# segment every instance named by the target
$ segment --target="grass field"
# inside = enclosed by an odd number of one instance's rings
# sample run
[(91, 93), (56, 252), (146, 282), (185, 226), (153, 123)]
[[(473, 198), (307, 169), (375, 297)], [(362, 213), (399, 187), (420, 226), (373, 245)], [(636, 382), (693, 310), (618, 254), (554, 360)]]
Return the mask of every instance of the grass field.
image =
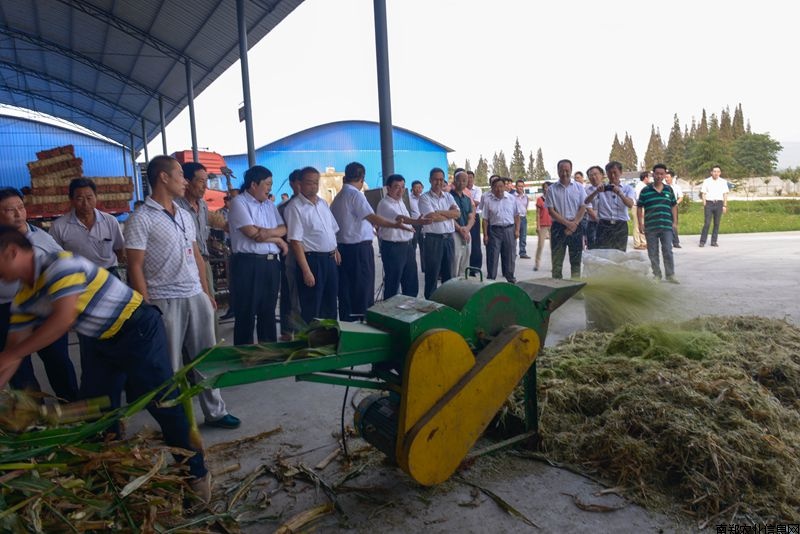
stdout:
[[(765, 200), (751, 201), (729, 200), (727, 213), (723, 216), (720, 227), (720, 233), (742, 233), (788, 231), (800, 231), (800, 200), (791, 200)], [(679, 234), (684, 235), (692, 235), (701, 233), (704, 220), (703, 206), (701, 202), (694, 202), (680, 208), (679, 215)], [(532, 210), (528, 217), (528, 235), (536, 235), (536, 213)]]

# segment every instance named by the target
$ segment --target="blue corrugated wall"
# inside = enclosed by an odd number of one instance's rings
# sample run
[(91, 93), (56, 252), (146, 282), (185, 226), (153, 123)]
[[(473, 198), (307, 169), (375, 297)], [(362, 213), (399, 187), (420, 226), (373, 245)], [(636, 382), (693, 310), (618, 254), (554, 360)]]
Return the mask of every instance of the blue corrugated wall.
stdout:
[[(364, 121), (347, 121), (318, 126), (289, 136), (264, 146), (256, 150), (256, 163), (265, 166), (274, 173), (273, 192), (277, 199), (284, 192), (291, 193), (288, 183), (288, 175), (294, 169), (312, 165), (323, 173), (327, 167), (334, 167), (337, 172), (343, 172), (346, 165), (353, 161), (358, 161), (366, 167), (368, 188), (376, 188), (382, 185), (381, 161), (379, 128), (377, 123)], [(404, 175), (409, 186), (411, 181), (419, 178), (427, 187), (429, 171), (434, 167), (447, 168), (447, 147), (407, 130), (395, 127), (393, 131), (395, 166), (395, 172)], [(227, 164), (233, 171), (239, 183), (248, 167), (246, 154), (224, 156)]]
[(74, 145), (76, 156), (83, 159), (83, 171), (85, 176), (116, 176), (131, 175), (130, 155), (123, 164), (123, 149), (119, 146), (79, 133), (48, 124), (17, 117), (0, 115), (0, 185), (19, 188), (30, 185), (30, 177), (25, 163), (37, 160), (35, 152), (65, 145)]

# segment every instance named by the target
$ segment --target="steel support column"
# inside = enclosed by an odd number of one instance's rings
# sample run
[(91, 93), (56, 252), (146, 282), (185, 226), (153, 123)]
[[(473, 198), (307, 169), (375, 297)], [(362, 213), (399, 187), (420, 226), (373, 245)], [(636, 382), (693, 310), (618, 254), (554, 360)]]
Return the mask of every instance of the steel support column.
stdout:
[(186, 57), (186, 72), (187, 92), (187, 96), (190, 120), (190, 126), (192, 146), (193, 161), (199, 162), (197, 138), (195, 113), (193, 99), (194, 101), (193, 85), (191, 63), (190, 59)]
[(134, 143), (134, 135), (131, 131), (130, 136), (130, 155), (132, 166), (132, 178), (134, 186), (134, 200), (138, 200), (142, 199), (141, 188), (141, 177), (137, 178), (136, 171), (136, 167)]
[(127, 159), (128, 155), (127, 153), (126, 148), (123, 143), (121, 146), (122, 151), (123, 171), (124, 171), (122, 175), (127, 176)]
[(149, 155), (147, 146), (146, 127), (145, 119), (141, 118), (142, 137), (143, 141), (143, 147), (145, 159), (145, 164), (149, 164)]
[(248, 166), (251, 167), (256, 164), (253, 127), (248, 58), (248, 44), (246, 23), (245, 16), (245, 4), (244, 0), (236, 0), (240, 60), (242, 79), (242, 87), (244, 104), (246, 137), (248, 160)]
[(393, 140), (391, 109), (390, 84), (388, 50), (387, 24), (386, 17), (386, 0), (374, 0), (374, 12), (378, 89), (380, 132), (382, 171), (382, 180), (384, 184), (388, 176), (394, 173)]
[(160, 126), (162, 141), (162, 154), (168, 154), (165, 127), (165, 118), (163, 104), (163, 97), (159, 95), (158, 103), (159, 101)]

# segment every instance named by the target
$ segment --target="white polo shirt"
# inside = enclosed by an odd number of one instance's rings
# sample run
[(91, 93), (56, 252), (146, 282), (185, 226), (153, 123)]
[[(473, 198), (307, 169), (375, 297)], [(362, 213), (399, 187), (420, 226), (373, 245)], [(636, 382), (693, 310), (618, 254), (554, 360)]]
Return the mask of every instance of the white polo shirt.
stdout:
[(141, 208), (132, 213), (125, 225), (124, 238), (128, 249), (145, 251), (143, 270), (149, 298), (160, 299), (188, 298), (203, 292), (193, 250), (196, 239), (195, 224), (192, 215), (173, 202), (175, 213), (174, 217), (149, 196)]
[(231, 249), (233, 253), (265, 254), (277, 254), (281, 251), (275, 243), (269, 243), (257, 242), (243, 234), (240, 229), (245, 226), (251, 225), (269, 229), (273, 229), (285, 224), (273, 201), (267, 200), (260, 202), (248, 192), (243, 192), (231, 200), (228, 218), (231, 242)]
[(724, 200), (724, 195), (728, 194), (729, 188), (727, 180), (723, 179), (722, 177), (715, 179), (709, 176), (703, 182), (701, 186), (701, 193), (703, 194), (706, 201), (720, 201)]
[(118, 266), (118, 260), (114, 251), (123, 249), (125, 245), (121, 228), (116, 218), (95, 208), (95, 222), (89, 230), (77, 217), (73, 208), (69, 213), (63, 215), (54, 221), (50, 230), (50, 234), (57, 243), (66, 250), (88, 259), (97, 265), (106, 268)]
[(333, 200), (330, 209), (339, 227), (336, 238), (338, 243), (347, 244), (354, 244), (372, 240), (374, 236), (372, 224), (364, 218), (374, 213), (364, 194), (349, 183), (345, 183), (340, 191)]
[[(438, 196), (430, 190), (422, 195), (419, 200), (419, 209), (422, 217), (437, 211), (446, 211), (459, 208), (449, 193), (442, 192)], [(453, 219), (448, 219), (444, 221), (432, 223), (423, 227), (423, 234), (452, 234), (455, 230)]]
[[(386, 195), (379, 203), (377, 207), (377, 214), (391, 221), (395, 221), (398, 215), (410, 217), (409, 211), (406, 207), (402, 199), (396, 200)], [(395, 228), (387, 228), (381, 227), (377, 229), (380, 240), (394, 242), (408, 242), (414, 237), (413, 233)]]
[(480, 205), (483, 194), (481, 188), (475, 185), (471, 188), (465, 188), (465, 190), (471, 197), (474, 205), (476, 209), (476, 214), (479, 215), (481, 214), (481, 210)]
[(500, 199), (491, 192), (487, 192), (482, 198), (481, 206), (483, 217), (489, 226), (505, 226), (514, 224), (515, 215), (518, 215), (520, 209), (517, 200), (510, 194), (505, 191)]
[(287, 227), (287, 238), (291, 241), (298, 241), (302, 243), (306, 252), (331, 252), (337, 248), (336, 235), (339, 227), (328, 206), (324, 199), (317, 197), (316, 202), (312, 202), (301, 194), (298, 194), (286, 208), (284, 214)]

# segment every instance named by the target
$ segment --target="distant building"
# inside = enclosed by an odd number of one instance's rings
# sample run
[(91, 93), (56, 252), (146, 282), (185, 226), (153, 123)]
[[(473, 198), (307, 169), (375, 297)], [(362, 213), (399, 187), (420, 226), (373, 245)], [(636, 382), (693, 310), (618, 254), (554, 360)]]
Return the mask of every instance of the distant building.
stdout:
[[(289, 193), (288, 176), (293, 169), (309, 166), (316, 167), (321, 173), (320, 195), (329, 200), (341, 186), (341, 177), (347, 164), (353, 161), (359, 161), (367, 167), (366, 184), (371, 190), (383, 186), (380, 145), (379, 124), (375, 122), (354, 120), (329, 123), (307, 129), (256, 149), (256, 162), (270, 169), (274, 176), (273, 194), (278, 198), (283, 191)], [(420, 180), (427, 185), (429, 170), (435, 166), (447, 170), (447, 155), (452, 149), (415, 132), (394, 126), (393, 131), (395, 173), (403, 174), (409, 187), (412, 180)], [(223, 156), (240, 184), (244, 173), (248, 167), (246, 154)]]

